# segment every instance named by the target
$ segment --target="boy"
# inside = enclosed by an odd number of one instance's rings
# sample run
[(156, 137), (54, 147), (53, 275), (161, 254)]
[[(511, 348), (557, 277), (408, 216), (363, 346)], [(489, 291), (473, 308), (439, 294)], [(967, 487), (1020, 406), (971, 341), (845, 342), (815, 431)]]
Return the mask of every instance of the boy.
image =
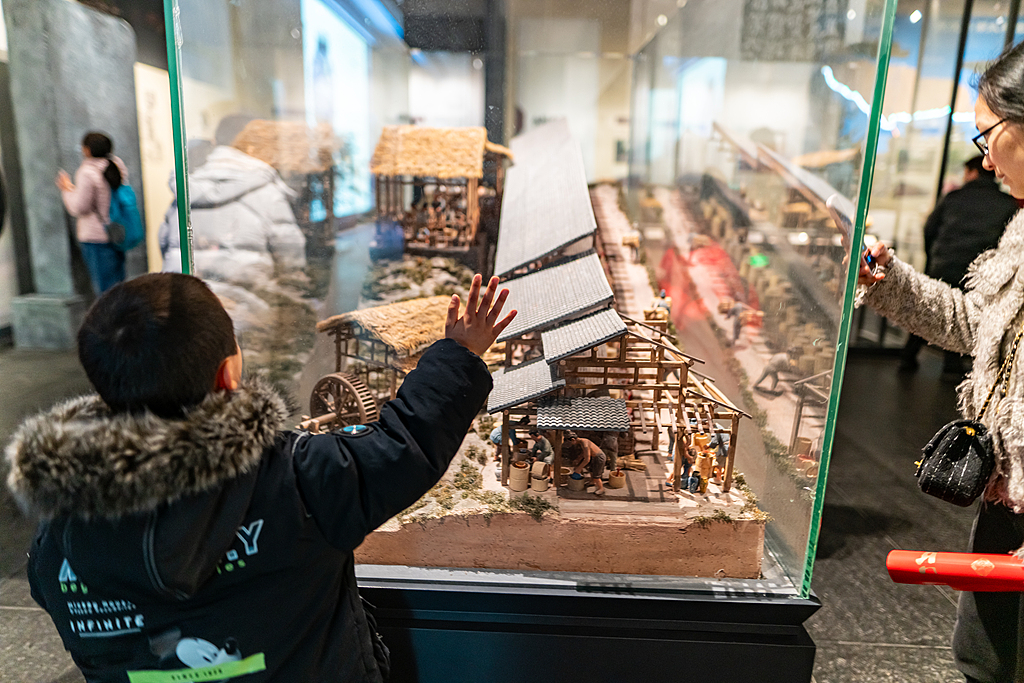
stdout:
[(242, 380), (242, 360), (228, 315), (209, 288), (192, 276), (164, 273), (139, 277), (110, 289), (89, 311), (78, 336), (80, 360), (99, 395), (74, 399), (22, 424), (6, 452), (11, 468), (8, 485), (20, 502), (43, 518), (31, 549), (28, 571), (33, 598), (49, 612), (66, 646), (88, 681), (243, 680), (248, 681), (381, 681), (385, 657), (375, 658), (376, 641), (358, 597), (352, 552), (368, 533), (419, 498), (442, 476), (491, 388), (490, 375), (480, 357), (516, 313), (497, 321), (508, 290), (496, 295), (497, 279), (493, 277), (481, 299), (481, 276), (474, 277), (462, 318), (457, 295), (449, 302), (444, 338), (428, 349), (376, 423), (323, 435), (283, 430), (289, 412), (276, 392), (255, 380)]

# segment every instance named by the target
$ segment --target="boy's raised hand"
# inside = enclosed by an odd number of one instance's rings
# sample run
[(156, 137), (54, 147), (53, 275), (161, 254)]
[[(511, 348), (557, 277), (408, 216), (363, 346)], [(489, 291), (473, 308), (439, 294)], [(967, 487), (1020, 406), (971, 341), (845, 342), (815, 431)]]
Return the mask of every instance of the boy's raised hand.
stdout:
[(482, 355), (495, 341), (516, 315), (517, 311), (513, 310), (498, 322), (498, 318), (508, 295), (508, 289), (503, 289), (494, 297), (500, 280), (496, 277), (492, 277), (482, 297), (479, 296), (483, 277), (478, 273), (473, 279), (467, 299), (465, 312), (459, 317), (460, 300), (458, 295), (453, 295), (448, 307), (445, 328), (445, 337), (456, 341), (477, 355)]

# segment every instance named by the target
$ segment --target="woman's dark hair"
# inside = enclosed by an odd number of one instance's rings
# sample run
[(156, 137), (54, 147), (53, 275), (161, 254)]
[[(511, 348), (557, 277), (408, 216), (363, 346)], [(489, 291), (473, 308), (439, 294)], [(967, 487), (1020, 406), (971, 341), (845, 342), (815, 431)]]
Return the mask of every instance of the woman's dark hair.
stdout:
[(159, 416), (173, 418), (182, 416), (188, 408), (199, 404), (213, 388), (219, 366), (224, 359), (234, 355), (236, 347), (232, 321), (215, 295), (202, 281), (190, 275), (159, 273), (144, 275), (114, 286), (97, 300), (87, 314), (78, 334), (79, 359), (89, 379), (101, 397), (113, 411), (136, 413), (147, 410)]
[(99, 132), (89, 132), (82, 138), (82, 145), (89, 149), (90, 155), (95, 158), (108, 158), (108, 163), (103, 174), (112, 191), (118, 189), (122, 183), (121, 172), (115, 163), (109, 158), (113, 151), (113, 141), (106, 135)]
[(1000, 56), (985, 69), (978, 79), (977, 86), (978, 92), (993, 113), (1014, 123), (1024, 124), (1024, 42), (1004, 51)]

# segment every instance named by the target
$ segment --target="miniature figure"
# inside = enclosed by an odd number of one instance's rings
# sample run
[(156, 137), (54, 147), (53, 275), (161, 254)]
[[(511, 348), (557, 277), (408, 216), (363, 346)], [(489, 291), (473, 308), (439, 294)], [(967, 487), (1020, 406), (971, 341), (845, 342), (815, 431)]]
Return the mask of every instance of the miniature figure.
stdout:
[(606, 464), (606, 455), (598, 446), (588, 439), (580, 438), (573, 431), (568, 431), (565, 437), (574, 471), (579, 474), (583, 474), (585, 468), (589, 475), (586, 485), (592, 485), (596, 487), (595, 494), (602, 496), (605, 492), (602, 480)]
[(761, 375), (752, 386), (753, 389), (760, 389), (759, 384), (767, 378), (771, 378), (771, 387), (766, 392), (778, 395), (777, 388), (779, 380), (779, 374), (782, 372), (792, 372), (795, 366), (795, 362), (796, 358), (799, 354), (796, 348), (790, 348), (785, 352), (777, 353), (772, 356), (764, 368)]

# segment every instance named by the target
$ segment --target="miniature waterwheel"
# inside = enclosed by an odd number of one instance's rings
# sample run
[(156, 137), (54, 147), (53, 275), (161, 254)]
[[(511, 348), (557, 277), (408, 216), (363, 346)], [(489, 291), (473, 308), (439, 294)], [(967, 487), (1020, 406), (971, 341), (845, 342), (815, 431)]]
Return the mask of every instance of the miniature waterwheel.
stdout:
[(352, 425), (363, 424), (375, 421), (379, 418), (379, 408), (370, 390), (362, 380), (353, 375), (345, 373), (332, 373), (321, 378), (314, 387), (310, 399), (310, 410), (321, 431), (333, 430)]

